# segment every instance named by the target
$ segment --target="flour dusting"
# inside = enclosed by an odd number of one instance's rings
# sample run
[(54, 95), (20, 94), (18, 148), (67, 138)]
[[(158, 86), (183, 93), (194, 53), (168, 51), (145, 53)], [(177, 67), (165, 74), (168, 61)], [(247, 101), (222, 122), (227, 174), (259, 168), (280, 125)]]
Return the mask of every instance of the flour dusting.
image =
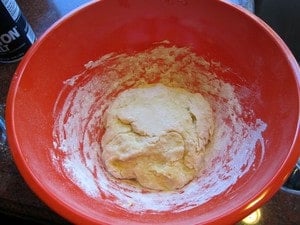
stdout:
[[(58, 97), (53, 114), (55, 121), (53, 132), (53, 148), (51, 152), (53, 164), (57, 170), (66, 176), (87, 195), (92, 198), (111, 203), (133, 213), (138, 213), (147, 211), (162, 212), (166, 211), (181, 212), (202, 205), (216, 196), (227, 191), (243, 176), (257, 164), (264, 156), (264, 140), (262, 134), (268, 126), (252, 112), (252, 110), (241, 104), (241, 98), (247, 98), (252, 93), (237, 95), (237, 87), (221, 79), (218, 75), (231, 70), (218, 62), (210, 62), (199, 56), (186, 47), (179, 47), (173, 46), (168, 42), (154, 43), (154, 45), (142, 52), (129, 54), (110, 53), (93, 62), (89, 62), (85, 65), (86, 70), (64, 82), (64, 87)], [(205, 155), (205, 164), (200, 176), (188, 184), (181, 191), (157, 192), (143, 189), (129, 182), (121, 182), (108, 174), (101, 160), (101, 148), (100, 141), (103, 134), (103, 125), (102, 116), (117, 94), (128, 88), (151, 83), (161, 83), (171, 87), (181, 87), (193, 92), (197, 92), (204, 96), (211, 106), (215, 117), (215, 131)]]

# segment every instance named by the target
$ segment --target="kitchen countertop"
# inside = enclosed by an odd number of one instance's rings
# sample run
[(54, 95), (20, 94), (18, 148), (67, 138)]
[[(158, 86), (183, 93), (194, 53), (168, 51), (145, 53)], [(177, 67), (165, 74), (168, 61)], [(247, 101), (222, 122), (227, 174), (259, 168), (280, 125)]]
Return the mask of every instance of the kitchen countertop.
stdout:
[[(10, 150), (7, 144), (0, 144), (0, 212), (7, 214), (30, 219), (38, 222), (42, 224), (69, 224), (71, 223), (57, 214), (40, 200), (31, 190), (27, 185), (18, 171), (11, 155)], [(72, 10), (89, 1), (87, 0), (74, 0), (70, 1), (56, 0), (37, 0), (33, 1), (17, 0), (18, 3), (25, 16), (31, 25), (38, 38), (57, 20)], [(261, 216), (259, 221), (251, 224), (266, 225), (300, 225), (300, 195), (296, 195), (290, 194), (280, 189), (266, 204), (262, 206), (259, 210)], [(7, 64), (0, 64), (0, 116), (4, 117), (6, 99), (10, 83), (19, 62)], [(240, 221), (237, 225), (247, 224), (246, 222)]]

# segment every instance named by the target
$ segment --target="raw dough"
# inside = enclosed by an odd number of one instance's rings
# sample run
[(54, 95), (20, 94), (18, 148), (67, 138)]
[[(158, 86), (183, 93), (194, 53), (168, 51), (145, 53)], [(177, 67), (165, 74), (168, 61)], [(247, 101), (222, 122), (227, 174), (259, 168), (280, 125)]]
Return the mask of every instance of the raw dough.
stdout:
[(203, 154), (213, 132), (213, 115), (212, 110), (208, 102), (199, 93), (191, 93), (183, 89), (168, 87), (162, 84), (153, 84), (135, 88), (129, 89), (119, 94), (106, 111), (104, 116), (105, 130), (101, 143), (103, 149), (102, 158), (109, 173), (116, 178), (125, 179), (134, 179), (142, 186), (150, 189), (159, 190), (175, 190), (183, 187), (198, 175), (203, 163)]

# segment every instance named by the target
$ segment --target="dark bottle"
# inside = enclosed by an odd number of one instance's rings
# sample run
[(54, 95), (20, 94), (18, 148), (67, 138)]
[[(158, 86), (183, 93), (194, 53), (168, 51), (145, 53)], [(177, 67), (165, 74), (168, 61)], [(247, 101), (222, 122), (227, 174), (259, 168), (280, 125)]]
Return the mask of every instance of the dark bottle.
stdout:
[(29, 49), (36, 39), (35, 33), (33, 31), (30, 25), (24, 16), (17, 3), (15, 0), (0, 0), (0, 63), (8, 63), (18, 61), (24, 56), (28, 49)]

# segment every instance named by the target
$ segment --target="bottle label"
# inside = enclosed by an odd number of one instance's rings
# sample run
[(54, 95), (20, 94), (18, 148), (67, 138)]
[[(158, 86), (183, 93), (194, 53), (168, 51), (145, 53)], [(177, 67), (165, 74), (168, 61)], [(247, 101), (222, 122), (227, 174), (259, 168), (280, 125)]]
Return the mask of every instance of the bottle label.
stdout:
[[(34, 42), (36, 38), (35, 34), (31, 27), (23, 15), (20, 9), (15, 0), (0, 0), (0, 22), (1, 20), (0, 29), (0, 62), (6, 63), (20, 60), (25, 54), (30, 47)], [(1, 22), (4, 21), (4, 23)]]
[(16, 21), (19, 16), (20, 16), (21, 12), (16, 2), (15, 1), (5, 0), (1, 0), (3, 5), (4, 5), (6, 9), (10, 15), (13, 20)]
[(17, 39), (21, 36), (17, 29), (17, 26), (14, 26), (12, 29), (7, 32), (0, 35), (0, 52), (5, 52), (3, 53), (10, 51), (9, 44)]

